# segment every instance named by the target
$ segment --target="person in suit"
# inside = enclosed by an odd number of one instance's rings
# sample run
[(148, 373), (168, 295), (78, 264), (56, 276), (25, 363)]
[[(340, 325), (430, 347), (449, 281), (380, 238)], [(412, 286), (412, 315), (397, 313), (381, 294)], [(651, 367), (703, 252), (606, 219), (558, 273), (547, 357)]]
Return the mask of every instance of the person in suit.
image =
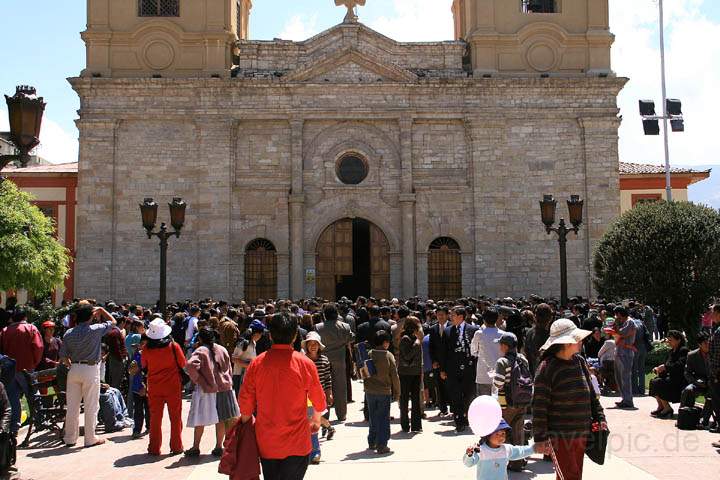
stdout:
[(465, 308), (461, 306), (455, 306), (452, 313), (452, 325), (445, 328), (445, 337), (443, 362), (441, 366), (440, 378), (447, 381), (447, 386), (453, 409), (453, 415), (457, 432), (463, 432), (469, 425), (467, 417), (467, 412), (470, 404), (475, 397), (476, 358), (471, 355), (470, 348), (472, 339), (479, 327), (466, 322), (467, 314)]
[(697, 396), (706, 394), (708, 385), (709, 359), (709, 345), (710, 335), (703, 331), (698, 334), (697, 340), (699, 348), (690, 352), (687, 357), (684, 373), (685, 378), (688, 384), (681, 393), (681, 407), (693, 407)]
[(323, 307), (324, 322), (316, 325), (316, 332), (320, 335), (322, 342), (325, 346), (324, 353), (329, 359), (331, 366), (332, 386), (334, 401), (333, 407), (339, 421), (345, 422), (347, 414), (347, 383), (346, 354), (348, 346), (352, 344), (355, 337), (348, 324), (338, 319), (338, 311), (334, 303), (327, 303)]
[(439, 410), (439, 415), (443, 416), (448, 414), (448, 404), (447, 381), (440, 377), (441, 364), (443, 364), (445, 330), (448, 325), (449, 317), (449, 308), (446, 306), (440, 306), (436, 311), (437, 323), (431, 326), (428, 331), (429, 337), (429, 353), (432, 363), (432, 369), (434, 377), (437, 381), (437, 392), (438, 396), (437, 403)]

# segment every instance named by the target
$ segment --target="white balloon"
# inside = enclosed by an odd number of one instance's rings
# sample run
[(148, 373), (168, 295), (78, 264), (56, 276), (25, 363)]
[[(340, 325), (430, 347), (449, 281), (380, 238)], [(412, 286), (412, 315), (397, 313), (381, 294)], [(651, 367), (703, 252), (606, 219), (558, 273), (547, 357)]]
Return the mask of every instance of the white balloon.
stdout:
[(502, 418), (502, 410), (497, 400), (491, 396), (479, 396), (471, 404), (468, 411), (468, 421), (474, 434), (478, 436), (483, 437), (492, 433), (496, 430), (500, 423)]

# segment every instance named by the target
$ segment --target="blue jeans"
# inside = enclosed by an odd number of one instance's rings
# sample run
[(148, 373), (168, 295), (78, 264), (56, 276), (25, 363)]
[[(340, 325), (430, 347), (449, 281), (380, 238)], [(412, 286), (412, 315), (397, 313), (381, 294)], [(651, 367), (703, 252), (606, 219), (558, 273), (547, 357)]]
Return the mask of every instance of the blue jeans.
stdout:
[(392, 399), (391, 395), (382, 395), (366, 394), (366, 398), (369, 414), (369, 424), (368, 445), (378, 447), (386, 447), (390, 437), (390, 407)]
[(25, 375), (21, 372), (16, 372), (14, 381), (7, 385), (7, 393), (12, 411), (10, 427), (11, 433), (15, 434), (19, 431), (21, 424), (21, 406), (20, 399), (23, 394), (29, 403), (31, 401), (30, 396), (29, 387)]
[[(315, 433), (311, 435), (312, 450), (309, 458), (311, 459), (317, 455), (321, 454), (319, 438), (319, 433)], [(307, 411), (308, 419), (311, 419), (314, 414), (314, 407), (308, 407)]]
[(633, 387), (632, 376), (634, 352), (630, 351), (629, 354), (616, 355), (615, 360), (615, 368), (616, 380), (623, 404), (629, 406), (633, 406)]
[(633, 394), (640, 395), (645, 395), (645, 363), (647, 355), (646, 351), (637, 350), (634, 355), (633, 359), (632, 376), (632, 388)]

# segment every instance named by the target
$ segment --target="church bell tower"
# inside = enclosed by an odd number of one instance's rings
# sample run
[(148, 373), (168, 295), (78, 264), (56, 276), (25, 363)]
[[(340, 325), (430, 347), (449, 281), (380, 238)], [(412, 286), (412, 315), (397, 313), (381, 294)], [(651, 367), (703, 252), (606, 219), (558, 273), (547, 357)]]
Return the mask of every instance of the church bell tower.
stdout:
[(87, 64), (81, 76), (118, 78), (161, 77), (190, 78), (196, 77), (227, 76), (232, 65), (233, 48), (237, 39), (247, 39), (248, 33), (249, 15), (253, 0), (87, 0), (87, 28), (81, 35), (86, 44)]
[(509, 76), (613, 76), (610, 61), (610, 51), (614, 38), (609, 28), (608, 0), (454, 0), (452, 7), (456, 39), (465, 40), (469, 45), (474, 75)]

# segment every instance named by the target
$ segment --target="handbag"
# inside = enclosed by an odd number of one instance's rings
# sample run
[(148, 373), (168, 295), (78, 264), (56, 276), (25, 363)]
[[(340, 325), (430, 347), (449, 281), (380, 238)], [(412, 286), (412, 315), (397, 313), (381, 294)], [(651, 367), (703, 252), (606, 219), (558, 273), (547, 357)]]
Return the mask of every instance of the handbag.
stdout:
[(600, 429), (601, 423), (599, 417), (599, 413), (596, 406), (596, 403), (592, 401), (593, 397), (599, 404), (599, 400), (592, 384), (589, 372), (583, 361), (582, 367), (585, 377), (591, 392), (591, 412), (592, 420), (591, 431), (588, 435), (585, 452), (588, 457), (596, 464), (603, 465), (605, 461), (605, 456), (610, 432), (609, 429)]
[(175, 342), (173, 342), (172, 347), (173, 354), (175, 359), (175, 363), (177, 367), (181, 382), (181, 388), (185, 385), (191, 382), (190, 376), (187, 373), (184, 369), (180, 367), (177, 360), (177, 356), (175, 346)]

